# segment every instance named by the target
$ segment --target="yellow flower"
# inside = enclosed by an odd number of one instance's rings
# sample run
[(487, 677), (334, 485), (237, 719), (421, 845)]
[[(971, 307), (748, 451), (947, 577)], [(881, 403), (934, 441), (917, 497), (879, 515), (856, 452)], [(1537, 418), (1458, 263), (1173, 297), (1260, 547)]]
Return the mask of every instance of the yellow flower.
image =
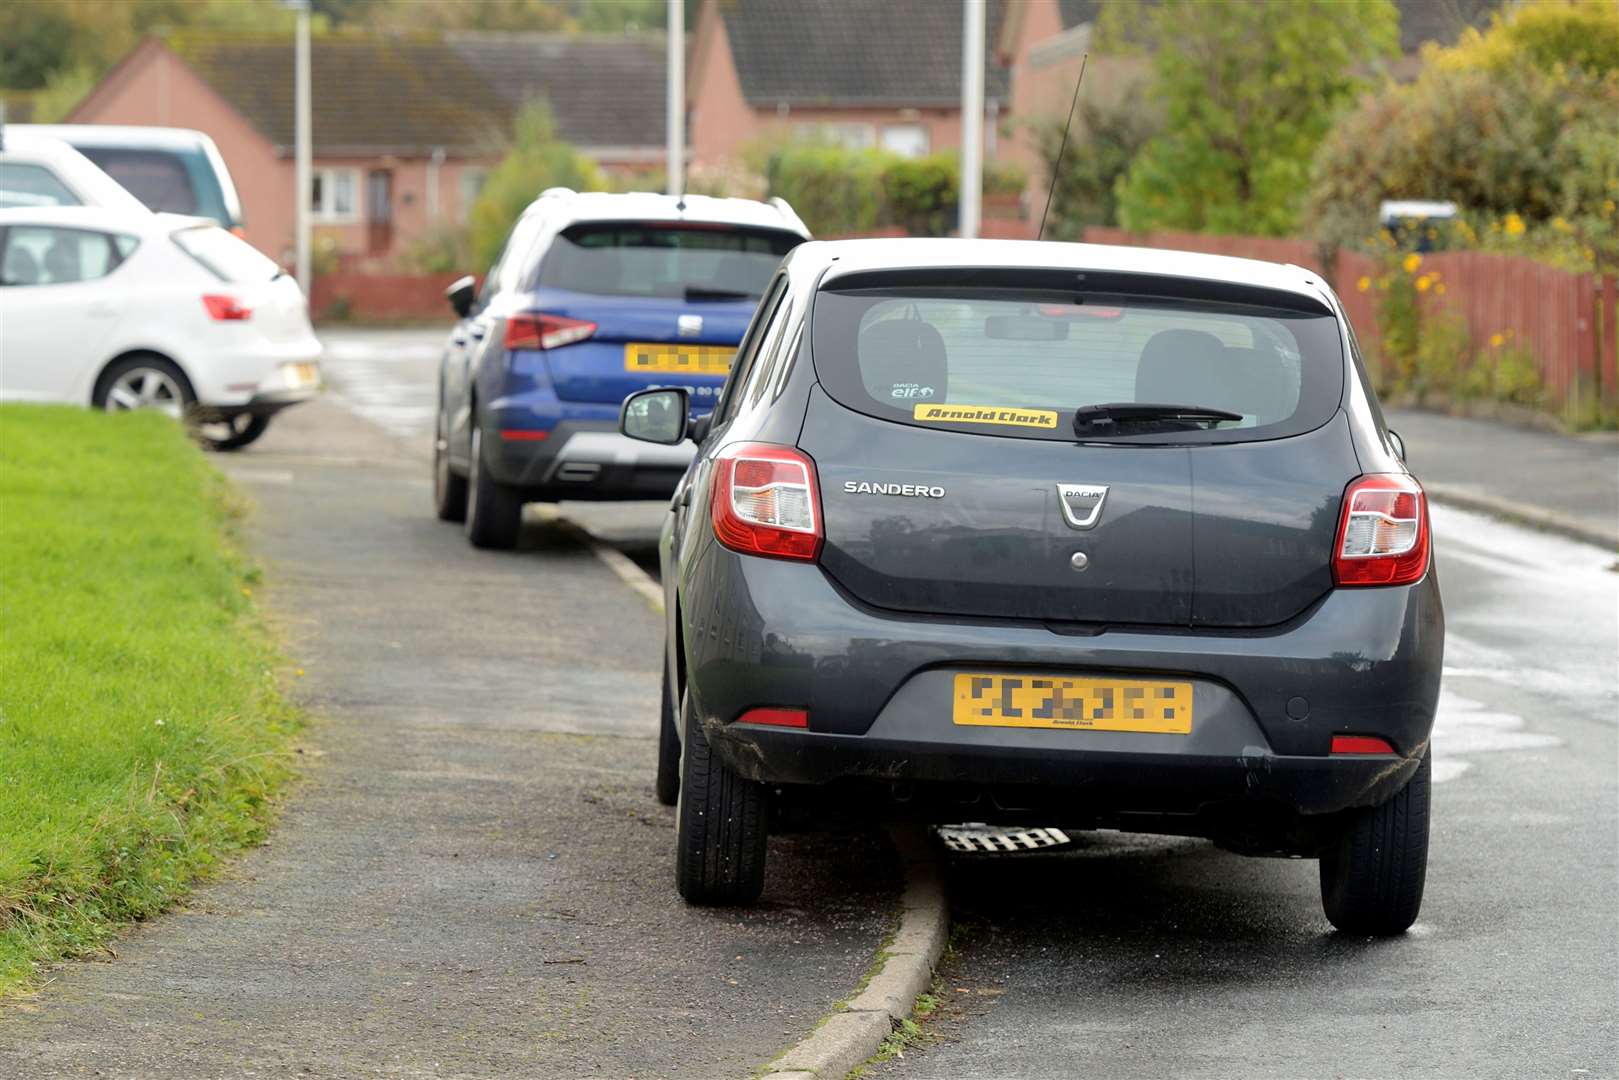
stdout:
[(1498, 348), (1504, 344), (1505, 340), (1503, 333), (1497, 332), (1489, 337), (1489, 343), (1491, 347)]
[(1556, 216), (1551, 223), (1553, 228), (1557, 231), (1564, 233), (1570, 233), (1574, 230), (1572, 226), (1563, 216)]
[(1369, 276), (1363, 275), (1357, 280), (1357, 290), (1363, 293), (1368, 291), (1371, 287), (1371, 280)]
[(1440, 283), (1435, 286), (1435, 293), (1439, 295), (1444, 295), (1446, 291), (1446, 286), (1442, 283)]
[(1520, 235), (1524, 233), (1526, 228), (1525, 224), (1522, 218), (1515, 213), (1509, 213), (1506, 218), (1503, 224), (1504, 230), (1510, 235)]
[(1407, 274), (1415, 273), (1422, 263), (1422, 256), (1414, 252), (1405, 256), (1401, 266)]
[(1416, 279), (1415, 285), (1419, 293), (1428, 291), (1434, 282), (1431, 276), (1426, 274)]

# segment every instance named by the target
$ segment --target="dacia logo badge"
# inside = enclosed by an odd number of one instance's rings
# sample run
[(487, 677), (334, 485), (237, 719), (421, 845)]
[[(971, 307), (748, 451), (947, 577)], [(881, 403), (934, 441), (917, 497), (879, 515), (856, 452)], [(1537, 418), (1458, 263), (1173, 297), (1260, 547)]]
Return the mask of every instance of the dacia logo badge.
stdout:
[(1064, 518), (1069, 526), (1078, 530), (1088, 530), (1098, 522), (1108, 490), (1108, 486), (1073, 484), (1056, 484)]
[(704, 322), (701, 315), (683, 314), (678, 316), (677, 321), (678, 336), (685, 338), (697, 337), (702, 333)]

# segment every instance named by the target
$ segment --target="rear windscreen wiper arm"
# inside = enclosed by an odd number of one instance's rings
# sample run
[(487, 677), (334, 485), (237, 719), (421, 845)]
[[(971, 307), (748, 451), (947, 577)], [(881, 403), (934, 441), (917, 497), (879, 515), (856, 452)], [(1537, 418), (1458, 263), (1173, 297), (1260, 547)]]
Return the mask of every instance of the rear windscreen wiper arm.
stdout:
[(710, 300), (734, 300), (751, 298), (754, 294), (742, 291), (692, 286), (685, 289), (684, 297), (687, 301)]
[(1216, 408), (1188, 405), (1130, 402), (1119, 402), (1085, 406), (1075, 410), (1073, 422), (1076, 433), (1092, 432), (1122, 424), (1167, 422), (1174, 423), (1213, 423), (1223, 421), (1238, 421), (1244, 418), (1242, 414)]

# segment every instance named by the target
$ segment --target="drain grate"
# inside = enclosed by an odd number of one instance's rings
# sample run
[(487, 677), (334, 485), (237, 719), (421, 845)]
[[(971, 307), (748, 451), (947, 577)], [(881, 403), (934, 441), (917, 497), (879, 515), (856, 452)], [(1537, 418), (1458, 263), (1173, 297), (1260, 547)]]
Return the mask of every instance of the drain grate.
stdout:
[(1019, 852), (1052, 848), (1069, 843), (1071, 838), (1060, 829), (1046, 828), (1008, 829), (978, 824), (940, 826), (936, 831), (949, 851), (961, 853), (992, 853)]

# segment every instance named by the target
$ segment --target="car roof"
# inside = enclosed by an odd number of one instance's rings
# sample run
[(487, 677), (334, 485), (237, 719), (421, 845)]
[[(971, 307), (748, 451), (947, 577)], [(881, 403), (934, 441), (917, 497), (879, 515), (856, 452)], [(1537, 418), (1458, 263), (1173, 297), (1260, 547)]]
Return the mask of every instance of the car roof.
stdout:
[(699, 195), (676, 196), (649, 192), (610, 193), (606, 192), (576, 192), (569, 189), (548, 189), (529, 207), (529, 213), (553, 213), (572, 222), (621, 220), (682, 221), (786, 230), (807, 238), (811, 233), (785, 200), (777, 198), (765, 202), (740, 198), (722, 198)]
[(148, 211), (143, 207), (138, 210), (92, 206), (54, 206), (0, 209), (0, 227), (16, 225), (54, 225), (142, 235), (171, 232), (186, 227), (217, 224), (209, 219)]
[(55, 138), (74, 143), (96, 146), (180, 150), (193, 150), (211, 143), (210, 137), (201, 131), (184, 128), (128, 125), (55, 124), (7, 125), (8, 139), (12, 132)]
[(853, 273), (895, 269), (982, 268), (1046, 269), (1147, 274), (1241, 285), (1293, 292), (1321, 301), (1328, 293), (1317, 273), (1295, 265), (1201, 253), (1127, 246), (1021, 240), (938, 238), (886, 238), (811, 242), (797, 247), (788, 257), (796, 268), (808, 262), (811, 272), (826, 270), (823, 285)]

